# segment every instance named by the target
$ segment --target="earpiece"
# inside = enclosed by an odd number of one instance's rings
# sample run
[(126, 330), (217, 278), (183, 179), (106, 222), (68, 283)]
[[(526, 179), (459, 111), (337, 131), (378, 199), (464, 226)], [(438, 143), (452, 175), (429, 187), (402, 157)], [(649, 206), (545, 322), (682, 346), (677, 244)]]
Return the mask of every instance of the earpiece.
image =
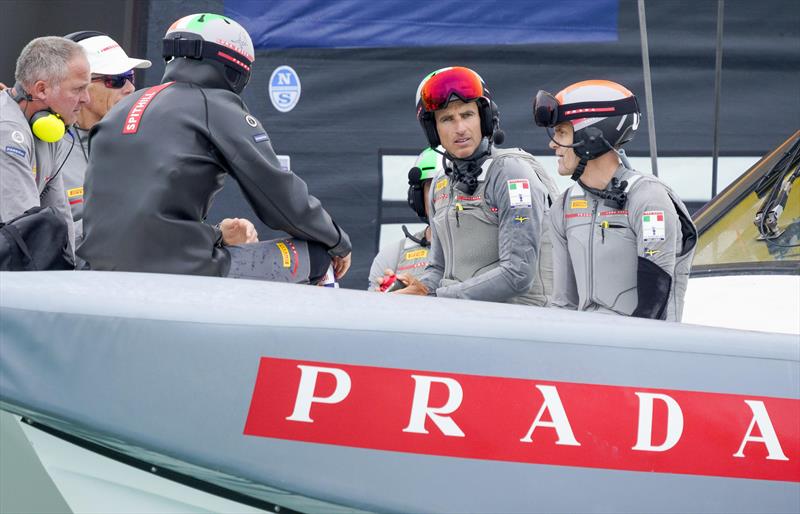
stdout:
[(427, 223), (428, 219), (425, 210), (425, 203), (423, 183), (421, 180), (422, 172), (419, 167), (415, 166), (409, 170), (408, 177), (409, 187), (407, 197), (407, 201), (410, 208), (419, 216), (421, 220)]
[[(38, 139), (50, 143), (58, 142), (64, 135), (66, 131), (66, 127), (61, 117), (50, 110), (46, 109), (34, 113), (29, 121), (32, 132)], [(24, 101), (32, 102), (33, 98), (31, 94), (27, 92), (21, 84), (17, 82), (13, 87), (15, 94), (11, 95), (14, 100), (18, 103)]]

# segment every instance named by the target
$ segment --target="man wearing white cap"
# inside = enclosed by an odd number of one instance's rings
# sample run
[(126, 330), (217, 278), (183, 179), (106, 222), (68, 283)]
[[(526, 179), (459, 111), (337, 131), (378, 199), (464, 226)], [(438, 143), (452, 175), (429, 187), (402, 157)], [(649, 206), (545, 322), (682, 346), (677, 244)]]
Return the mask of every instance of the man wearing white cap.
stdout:
[(77, 121), (69, 130), (61, 144), (72, 146), (62, 170), (65, 188), (75, 224), (76, 240), (79, 244), (82, 237), (83, 191), (84, 178), (88, 160), (88, 145), (89, 131), (120, 100), (134, 91), (134, 69), (150, 68), (151, 64), (149, 60), (130, 58), (117, 42), (104, 33), (95, 31), (80, 31), (69, 34), (63, 37), (76, 42), (85, 50), (91, 70), (91, 83), (89, 87), (90, 102), (82, 107)]

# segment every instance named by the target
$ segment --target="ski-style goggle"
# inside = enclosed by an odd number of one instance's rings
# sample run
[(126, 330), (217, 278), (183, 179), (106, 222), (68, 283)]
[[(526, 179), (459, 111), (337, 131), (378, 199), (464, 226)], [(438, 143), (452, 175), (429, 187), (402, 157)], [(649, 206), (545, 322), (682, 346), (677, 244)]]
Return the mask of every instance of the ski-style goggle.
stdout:
[(484, 88), (481, 78), (470, 69), (462, 67), (453, 67), (449, 69), (431, 76), (424, 84), (420, 92), (420, 100), (426, 111), (430, 112), (445, 108), (453, 95), (465, 102), (484, 96)]
[(577, 119), (620, 116), (627, 114), (640, 113), (635, 95), (621, 99), (610, 101), (600, 101), (580, 102), (562, 105), (558, 101), (553, 95), (543, 90), (539, 90), (534, 100), (533, 109), (533, 115), (536, 125), (551, 128), (563, 122)]
[(130, 81), (133, 85), (135, 76), (133, 69), (124, 73), (115, 75), (104, 75), (92, 78), (92, 82), (102, 81), (105, 87), (111, 89), (122, 89), (125, 85), (126, 81)]

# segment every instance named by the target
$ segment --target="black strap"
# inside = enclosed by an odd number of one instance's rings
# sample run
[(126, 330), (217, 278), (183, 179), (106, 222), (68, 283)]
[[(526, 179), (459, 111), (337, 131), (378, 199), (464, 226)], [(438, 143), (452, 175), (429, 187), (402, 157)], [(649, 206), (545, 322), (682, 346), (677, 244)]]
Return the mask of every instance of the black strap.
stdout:
[(203, 40), (177, 39), (163, 39), (162, 56), (166, 58), (171, 57), (186, 57), (198, 59), (203, 56)]
[(405, 237), (409, 239), (423, 247), (429, 247), (431, 243), (427, 239), (424, 235), (421, 240), (417, 238), (409, 232), (406, 226), (402, 224), (402, 230), (404, 233)]
[(215, 43), (198, 39), (163, 39), (162, 54), (163, 58), (178, 57), (186, 57), (196, 59), (210, 59), (222, 62), (228, 65), (236, 66), (244, 71), (249, 71), (252, 61), (241, 54), (225, 46)]
[(637, 285), (638, 305), (631, 315), (635, 317), (664, 320), (666, 316), (666, 309), (672, 284), (672, 277), (654, 262), (642, 257), (638, 257), (637, 276)]
[(618, 209), (622, 209), (625, 207), (627, 200), (627, 194), (625, 190), (627, 188), (628, 182), (624, 180), (620, 182), (616, 177), (612, 177), (611, 189), (602, 190), (585, 185), (580, 179), (577, 180), (578, 184), (585, 190), (601, 198), (607, 206)]

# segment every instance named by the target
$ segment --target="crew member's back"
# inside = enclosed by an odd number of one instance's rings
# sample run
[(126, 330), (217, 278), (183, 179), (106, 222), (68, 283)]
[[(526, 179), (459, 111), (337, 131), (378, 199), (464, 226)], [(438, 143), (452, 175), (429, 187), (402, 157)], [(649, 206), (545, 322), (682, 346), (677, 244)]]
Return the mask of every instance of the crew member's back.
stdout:
[[(317, 199), (308, 194), (307, 185), (292, 172), (282, 170), (263, 126), (247, 110), (239, 95), (248, 81), (252, 59), (252, 44), (248, 42), (247, 48), (236, 50), (234, 44), (214, 44), (216, 27), (229, 31), (234, 22), (217, 15), (201, 14), (184, 17), (171, 26), (164, 41), (166, 55), (171, 56), (161, 85), (135, 92), (118, 103), (90, 132), (89, 157), (85, 186), (84, 241), (78, 252), (91, 269), (227, 276), (231, 266), (231, 252), (222, 246), (220, 230), (204, 222), (215, 195), (222, 187), (226, 173), (234, 177), (257, 216), (267, 225), (318, 246), (322, 253), (347, 262), (337, 273), (349, 267), (350, 242), (346, 233), (339, 229)], [(269, 258), (269, 251), (258, 253), (260, 259)], [(206, 34), (203, 41), (195, 40), (200, 32)], [(226, 59), (214, 59), (225, 52)]]

